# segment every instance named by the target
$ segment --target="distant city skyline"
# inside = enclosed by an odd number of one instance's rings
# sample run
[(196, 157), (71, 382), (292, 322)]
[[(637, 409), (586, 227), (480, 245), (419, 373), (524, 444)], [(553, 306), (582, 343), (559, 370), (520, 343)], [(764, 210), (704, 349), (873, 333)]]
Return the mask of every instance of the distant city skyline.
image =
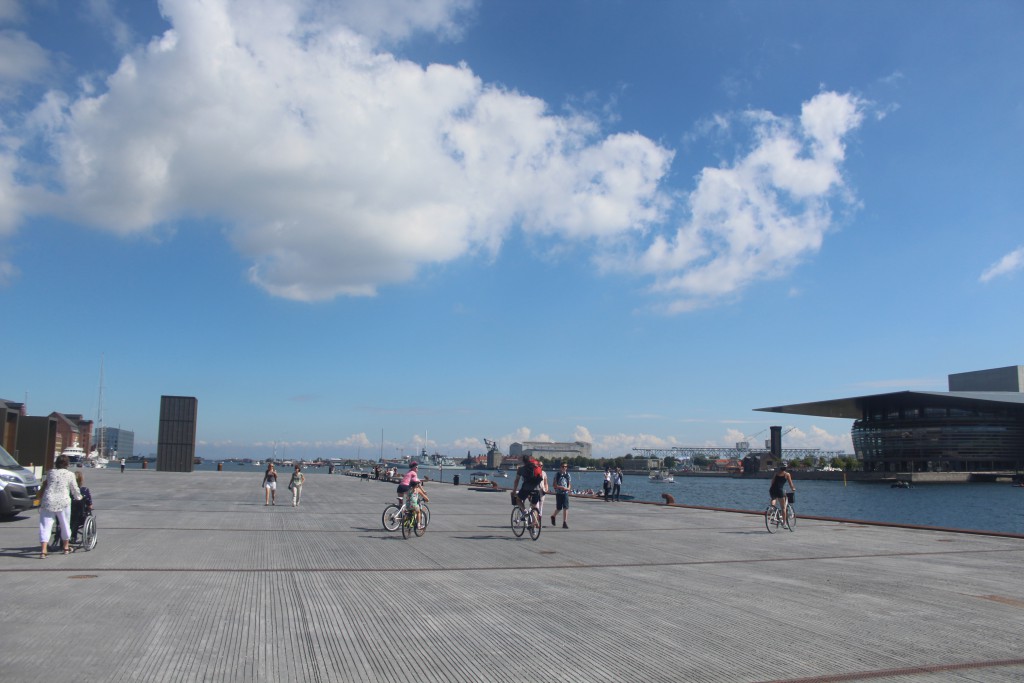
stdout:
[(1017, 2), (769, 3), (557, 2), (242, 0), (110, 0), (66, 5), (9, 0), (0, 4), (0, 124), (0, 290), (8, 356), (0, 374), (0, 398), (28, 402), (29, 414), (80, 413), (95, 420), (103, 358), (103, 424), (133, 431), (137, 454), (155, 453), (161, 395), (196, 396), (198, 457), (268, 457), (275, 444), (298, 457), (352, 457), (426, 450), (454, 456), (487, 452), (483, 441), (588, 441), (597, 457), (617, 457), (637, 448), (734, 446), (782, 423), (786, 447), (852, 451), (851, 420), (759, 414), (755, 408), (892, 390), (945, 391), (947, 374), (1019, 364), (1024, 251), (1018, 194), (1023, 182), (1024, 6)]

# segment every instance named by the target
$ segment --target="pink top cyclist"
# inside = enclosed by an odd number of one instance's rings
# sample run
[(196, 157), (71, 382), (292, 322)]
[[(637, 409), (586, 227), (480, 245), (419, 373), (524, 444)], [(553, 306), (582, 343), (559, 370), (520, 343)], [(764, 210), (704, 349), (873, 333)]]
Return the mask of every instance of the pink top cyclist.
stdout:
[(397, 491), (398, 494), (405, 494), (410, 488), (412, 484), (420, 482), (417, 472), (418, 464), (417, 462), (411, 462), (409, 471), (403, 475), (398, 486)]

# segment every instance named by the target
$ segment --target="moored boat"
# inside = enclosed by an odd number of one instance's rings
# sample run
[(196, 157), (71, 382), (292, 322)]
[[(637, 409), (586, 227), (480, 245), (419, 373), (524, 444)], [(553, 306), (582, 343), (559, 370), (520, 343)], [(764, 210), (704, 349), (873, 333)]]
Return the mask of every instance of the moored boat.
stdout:
[(60, 454), (69, 458), (69, 463), (73, 466), (82, 466), (86, 461), (88, 457), (83, 448), (75, 441), (72, 445), (62, 450)]

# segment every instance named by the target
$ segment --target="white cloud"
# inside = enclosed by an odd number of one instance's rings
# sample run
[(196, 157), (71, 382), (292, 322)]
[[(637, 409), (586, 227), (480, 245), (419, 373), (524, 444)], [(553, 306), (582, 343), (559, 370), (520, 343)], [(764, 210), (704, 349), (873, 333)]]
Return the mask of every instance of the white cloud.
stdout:
[[(542, 101), (485, 84), (464, 65), (423, 67), (374, 49), (373, 41), (337, 21), (359, 10), (363, 21), (385, 25), (377, 3), (346, 4), (346, 11), (316, 13), (309, 3), (167, 0), (161, 5), (174, 29), (126, 57), (99, 91), (49, 97), (32, 119), (54, 150), (61, 196), (46, 198), (46, 206), (78, 221), (123, 234), (139, 233), (193, 215), (226, 221), (234, 247), (252, 260), (250, 280), (276, 295), (299, 300), (327, 299), (340, 295), (374, 295), (381, 284), (407, 281), (425, 264), (448, 262), (478, 250), (495, 251), (513, 226), (570, 240), (615, 235), (657, 219), (664, 203), (657, 191), (672, 154), (637, 133), (601, 137), (593, 121), (579, 116), (551, 116)], [(438, 30), (465, 2), (429, 3), (407, 17), (399, 34), (424, 26)]]
[(112, 0), (87, 0), (84, 9), (86, 13), (96, 24), (109, 33), (116, 45), (122, 48), (129, 47), (134, 37), (133, 32), (126, 22), (118, 17)]
[(862, 123), (865, 103), (852, 95), (824, 91), (803, 104), (799, 122), (789, 121), (763, 111), (747, 112), (745, 119), (756, 128), (754, 149), (730, 165), (702, 169), (695, 189), (688, 199), (689, 218), (670, 236), (658, 235), (639, 257), (624, 265), (657, 277), (653, 290), (669, 297), (668, 312), (681, 312), (703, 307), (739, 292), (753, 282), (782, 275), (820, 247), (833, 222), (829, 200), (851, 201), (845, 194), (840, 168), (845, 156), (844, 138)]
[(329, 3), (319, 6), (315, 3), (307, 3), (322, 20), (332, 18), (375, 40), (402, 40), (420, 31), (429, 31), (454, 39), (462, 34), (462, 26), (457, 20), (474, 6), (476, 0), (392, 0), (385, 2), (378, 0), (348, 0), (343, 3)]
[(783, 437), (783, 448), (816, 448), (827, 451), (843, 451), (849, 453), (854, 453), (851, 435), (849, 431), (838, 434), (834, 434), (816, 426), (811, 426), (807, 432), (795, 427)]
[[(423, 31), (456, 38), (473, 6), (472, 0), (361, 0), (341, 4), (304, 0), (164, 0), (160, 7), (172, 29), (127, 54), (104, 83), (82, 80), (79, 93), (49, 92), (26, 119), (28, 128), (54, 156), (47, 176), (32, 167), (33, 187), (20, 186), (16, 143), (0, 162), (0, 235), (11, 233), (24, 213), (47, 213), (122, 235), (145, 233), (197, 216), (223, 226), (233, 246), (250, 261), (249, 280), (273, 295), (301, 301), (375, 295), (380, 287), (413, 279), (422, 267), (499, 250), (510, 230), (519, 229), (566, 243), (598, 244), (595, 258), (607, 268), (638, 271), (654, 279), (651, 289), (670, 313), (691, 310), (731, 298), (756, 281), (783, 275), (818, 248), (833, 223), (831, 200), (846, 200), (841, 172), (847, 135), (861, 124), (865, 103), (851, 95), (824, 91), (803, 104), (798, 121), (752, 110), (738, 120), (756, 133), (751, 150), (733, 163), (703, 170), (686, 200), (684, 224), (664, 230), (663, 223), (673, 210), (672, 194), (661, 187), (675, 154), (639, 133), (602, 134), (595, 119), (580, 114), (552, 115), (544, 101), (483, 82), (466, 64), (423, 66), (397, 58), (382, 46)], [(122, 42), (131, 36), (107, 0), (90, 0), (88, 10)], [(19, 34), (10, 34), (9, 50), (21, 52), (36, 71), (46, 68), (46, 56)], [(715, 135), (732, 134), (739, 126), (727, 116), (713, 116)]]
[(18, 93), (21, 85), (38, 80), (51, 69), (50, 57), (46, 51), (22, 32), (13, 30), (0, 30), (0, 98), (7, 99)]
[(8, 286), (18, 275), (18, 269), (10, 262), (0, 256), (0, 288)]
[(23, 14), (21, 4), (18, 0), (0, 0), (0, 21), (15, 21), (23, 19)]
[(998, 261), (985, 270), (979, 278), (980, 282), (988, 282), (993, 279), (1000, 276), (1007, 275), (1024, 267), (1024, 245), (1005, 255)]

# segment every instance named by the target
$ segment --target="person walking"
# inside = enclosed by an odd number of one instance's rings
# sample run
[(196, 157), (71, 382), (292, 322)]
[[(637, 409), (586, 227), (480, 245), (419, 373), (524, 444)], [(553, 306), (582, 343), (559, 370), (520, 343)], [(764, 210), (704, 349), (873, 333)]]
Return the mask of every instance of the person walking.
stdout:
[(562, 511), (562, 528), (568, 529), (567, 520), (567, 516), (569, 504), (569, 494), (571, 490), (571, 477), (568, 467), (568, 462), (561, 463), (559, 471), (555, 474), (554, 485), (556, 504), (556, 511), (551, 516), (551, 522), (552, 526), (556, 526), (556, 518), (558, 511)]
[(623, 475), (621, 467), (617, 467), (612, 476), (612, 496), (616, 502), (620, 501), (621, 488)]
[(301, 470), (301, 465), (296, 462), (288, 487), (292, 493), (292, 503), (293, 507), (297, 507), (300, 503), (302, 488), (304, 481), (304, 475)]
[(278, 475), (273, 462), (269, 462), (261, 485), (265, 490), (265, 506), (270, 505), (276, 505), (276, 488)]
[(125, 467), (126, 463), (125, 458), (122, 457), (120, 460), (120, 470), (122, 474), (125, 470)]
[(41, 559), (47, 557), (47, 544), (55, 521), (59, 522), (64, 554), (69, 554), (71, 500), (81, 500), (83, 497), (74, 475), (68, 470), (69, 458), (62, 454), (56, 458), (54, 467), (48, 472), (41, 498), (40, 509), (39, 535), (41, 543)]

